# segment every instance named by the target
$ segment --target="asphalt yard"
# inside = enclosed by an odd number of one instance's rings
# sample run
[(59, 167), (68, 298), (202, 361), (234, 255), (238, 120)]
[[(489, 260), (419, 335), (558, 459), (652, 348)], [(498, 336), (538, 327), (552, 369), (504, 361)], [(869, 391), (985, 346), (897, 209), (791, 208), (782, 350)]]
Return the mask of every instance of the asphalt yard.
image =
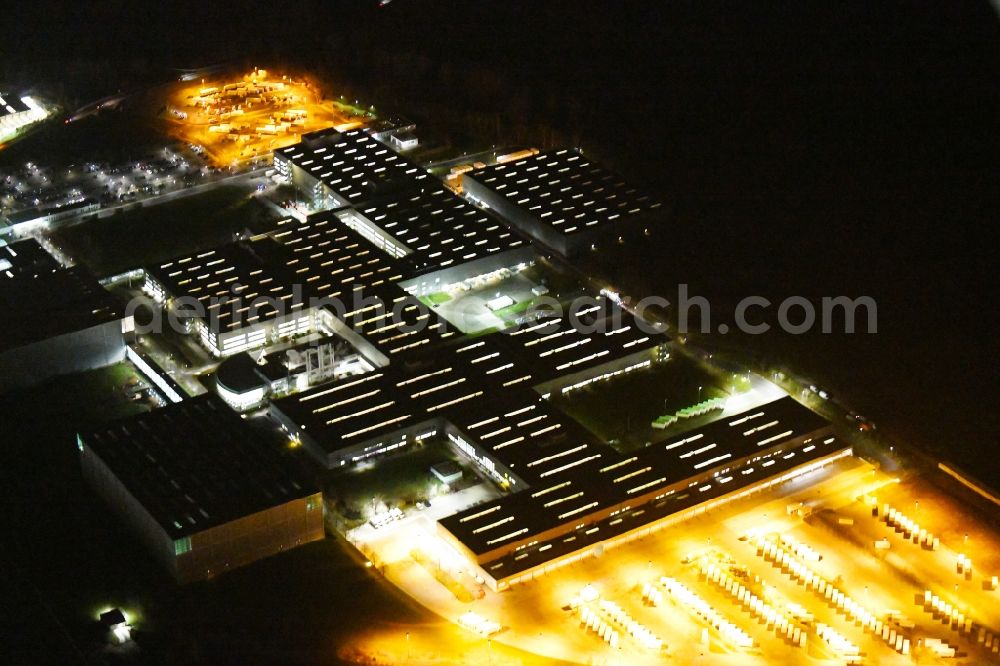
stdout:
[[(1000, 539), (974, 511), (956, 512), (955, 502), (921, 477), (900, 480), (852, 456), (825, 467), (611, 549), (600, 551), (499, 594), (479, 586), (461, 557), (435, 536), (432, 519), (420, 518), (385, 528), (374, 543), (378, 564), (389, 579), (426, 606), (453, 622), (470, 610), (503, 627), (488, 639), (540, 654), (591, 664), (654, 664), (668, 654), (680, 663), (867, 663), (872, 664), (997, 663), (991, 644), (1000, 626), (1000, 605), (990, 580), (997, 570)], [(881, 517), (887, 503), (919, 523), (908, 536)], [(920, 528), (940, 534), (938, 546), (912, 542)], [(957, 573), (959, 554), (972, 560), (972, 574)], [(422, 564), (413, 561), (413, 543), (429, 556)], [(471, 597), (454, 593), (455, 582), (472, 592)]]
[[(476, 281), (468, 285), (468, 290), (457, 289), (450, 292), (450, 298), (446, 300), (430, 301), (435, 311), (465, 333), (475, 333), (492, 329), (501, 330), (513, 324), (519, 316), (529, 309), (536, 297), (532, 290), (536, 285), (520, 272), (502, 280), (492, 281)], [(495, 309), (489, 307), (489, 302), (505, 295), (513, 302), (506, 307)]]

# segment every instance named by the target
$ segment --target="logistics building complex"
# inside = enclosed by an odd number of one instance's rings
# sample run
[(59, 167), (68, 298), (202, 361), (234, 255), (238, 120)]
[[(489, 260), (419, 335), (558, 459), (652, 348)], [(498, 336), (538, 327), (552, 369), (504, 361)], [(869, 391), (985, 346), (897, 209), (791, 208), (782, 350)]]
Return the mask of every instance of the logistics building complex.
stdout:
[[(145, 290), (157, 300), (176, 312), (193, 312), (185, 320), (206, 348), (216, 356), (227, 356), (316, 332), (342, 335), (378, 366), (387, 364), (391, 356), (412, 346), (427, 344), (432, 338), (453, 335), (448, 325), (425, 310), (417, 300), (394, 283), (404, 277), (397, 267), (357, 233), (335, 219), (310, 217), (305, 223), (291, 218), (284, 220), (275, 233), (185, 256), (146, 269)], [(424, 320), (433, 320), (426, 326), (421, 325)]]
[[(282, 220), (272, 232), (147, 267), (144, 289), (170, 311), (188, 310), (189, 329), (214, 356), (227, 358), (217, 374), (219, 392), (234, 409), (262, 408), (325, 469), (347, 468), (433, 438), (445, 440), (505, 492), (504, 496), (437, 521), (439, 534), (496, 590), (652, 530), (688, 512), (813, 469), (851, 451), (831, 434), (831, 424), (789, 398), (727, 403), (720, 419), (629, 452), (616, 450), (559, 410), (549, 398), (668, 361), (672, 344), (661, 328), (622, 308), (620, 301), (604, 296), (576, 300), (569, 311), (528, 311), (506, 330), (464, 337), (421, 298), (473, 276), (497, 275), (535, 263), (532, 241), (569, 257), (604, 239), (647, 231), (661, 206), (575, 151), (526, 152), (524, 157), (466, 174), (466, 200), (445, 189), (434, 178), (364, 130), (324, 130), (274, 154), (277, 171), (295, 185), (315, 214)], [(183, 521), (151, 506), (158, 499), (128, 496), (129, 482), (117, 483), (116, 451), (139, 444), (138, 466), (159, 468), (160, 429), (211, 427), (243, 433), (246, 426), (220, 400), (187, 401), (151, 416), (82, 438), (85, 461), (97, 483), (124, 498), (134, 523), (144, 506), (143, 532), (181, 580), (202, 577), (242, 561), (236, 550), (223, 548), (189, 565), (203, 535), (251, 511), (274, 511), (292, 501), (296, 529), (262, 536), (257, 554), (314, 537), (309, 490), (280, 481), (282, 490), (242, 512), (215, 512), (181, 483), (163, 489), (186, 510)], [(217, 444), (199, 430), (192, 433), (229, 477), (238, 445), (228, 434)], [(248, 357), (280, 343), (283, 356)], [(185, 444), (169, 455), (198, 457), (203, 454)]]
[(324, 536), (321, 495), (313, 482), (269, 440), (238, 416), (216, 396), (204, 395), (148, 413), (127, 418), (78, 436), (83, 473), (91, 485), (144, 541), (157, 560), (181, 582), (200, 580)]
[(680, 512), (744, 492), (747, 487), (787, 479), (846, 454), (847, 446), (832, 435), (830, 424), (787, 396), (629, 454), (620, 454), (606, 445), (592, 445), (589, 449), (596, 462), (586, 465), (564, 464), (548, 477), (540, 477), (522, 491), (442, 519), (438, 524), (439, 533), (472, 563), (495, 591), (638, 536), (671, 522)]
[[(270, 413), (327, 468), (353, 465), (434, 437), (443, 437), (510, 495), (438, 521), (440, 534), (456, 548), (495, 590), (606, 546), (608, 542), (649, 528), (678, 512), (841, 455), (847, 446), (832, 436), (830, 424), (789, 397), (777, 399), (634, 453), (624, 455), (602, 442), (551, 405), (547, 399), (553, 391), (570, 392), (590, 383), (648, 367), (669, 357), (668, 340), (661, 334), (644, 332), (633, 317), (604, 302), (595, 317), (606, 324), (593, 333), (580, 332), (587, 327), (570, 325), (567, 319), (542, 319), (515, 332), (457, 341), (370, 374), (344, 379), (271, 402)], [(617, 314), (620, 324), (607, 323)]]

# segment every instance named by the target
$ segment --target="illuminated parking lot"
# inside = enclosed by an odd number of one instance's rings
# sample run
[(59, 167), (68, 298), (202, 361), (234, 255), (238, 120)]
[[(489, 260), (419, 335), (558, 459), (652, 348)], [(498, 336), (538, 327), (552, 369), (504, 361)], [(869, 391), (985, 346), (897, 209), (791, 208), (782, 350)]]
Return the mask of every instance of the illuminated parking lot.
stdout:
[[(998, 570), (998, 540), (972, 516), (957, 514), (947, 498), (936, 495), (921, 478), (900, 480), (852, 456), (797, 478), (581, 560), (498, 594), (475, 582), (461, 556), (435, 535), (430, 521), (411, 521), (407, 527), (389, 527), (370, 543), (387, 578), (454, 623), (471, 611), (491, 628), (488, 638), (542, 655), (584, 663), (657, 663), (668, 656), (680, 663), (995, 663), (1000, 645), (1000, 606), (994, 577)], [(883, 504), (902, 506), (906, 500), (926, 526), (905, 533), (882, 518)], [(416, 563), (409, 553), (416, 538), (434, 562), (430, 567)], [(919, 539), (920, 529), (942, 532), (937, 546)], [(475, 594), (455, 595), (455, 582)]]
[(226, 167), (267, 155), (275, 149), (297, 143), (302, 134), (330, 127), (346, 128), (359, 126), (361, 121), (340, 109), (345, 108), (322, 98), (308, 81), (273, 72), (256, 69), (244, 76), (221, 79), (202, 79), (177, 86), (167, 98), (166, 120), (171, 134), (184, 142), (204, 149), (205, 155), (217, 166)]

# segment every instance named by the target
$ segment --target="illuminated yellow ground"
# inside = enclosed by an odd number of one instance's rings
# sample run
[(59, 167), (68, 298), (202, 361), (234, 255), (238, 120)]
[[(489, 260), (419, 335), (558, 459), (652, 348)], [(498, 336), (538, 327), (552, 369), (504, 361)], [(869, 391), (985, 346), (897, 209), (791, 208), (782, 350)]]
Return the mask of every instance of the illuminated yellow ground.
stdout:
[[(387, 578), (426, 606), (453, 622), (468, 609), (505, 626), (490, 642), (516, 647), (538, 655), (590, 664), (655, 664), (668, 654), (678, 664), (844, 663), (816, 633), (816, 622), (828, 625), (859, 647), (865, 664), (943, 663), (917, 642), (928, 637), (943, 639), (967, 655), (950, 663), (1000, 663), (1000, 657), (978, 644), (976, 635), (966, 635), (934, 618), (919, 602), (926, 588), (965, 611), (979, 626), (1000, 631), (1000, 592), (988, 589), (988, 580), (1000, 571), (1000, 538), (951, 496), (921, 478), (898, 480), (855, 458), (847, 458), (819, 471), (605, 553), (601, 558), (591, 557), (499, 594), (487, 591), (482, 598), (464, 602), (409, 555), (413, 548), (421, 548), (473, 591), (477, 587), (457, 560), (449, 558), (429, 521), (412, 520), (378, 534), (365, 545)], [(911, 654), (904, 656), (891, 649), (885, 641), (860, 627), (818, 594), (766, 560), (746, 538), (747, 533), (790, 536), (823, 556), (820, 561), (807, 561), (808, 566), (881, 620), (895, 610), (903, 623), (916, 625), (902, 634), (912, 639)], [(787, 642), (699, 572), (699, 565), (724, 559), (745, 570), (750, 582), (769, 604), (783, 610), (798, 604), (815, 618), (799, 625), (808, 634), (805, 647)], [(586, 584), (593, 584), (603, 599), (614, 601), (666, 643), (665, 653), (652, 653), (619, 627), (621, 646), (615, 650), (581, 624), (579, 616), (565, 608)], [(677, 579), (754, 639), (754, 648), (739, 649), (673, 599), (658, 584), (661, 575)], [(941, 547), (934, 552), (912, 543), (870, 513), (873, 501), (890, 503), (941, 537)], [(389, 663), (405, 663), (403, 640), (365, 641)], [(956, 574), (956, 555), (964, 552), (972, 558), (974, 569), (970, 578)], [(663, 600), (654, 606), (642, 601), (643, 584), (652, 583), (663, 592)], [(811, 516), (789, 515), (786, 508), (799, 502), (814, 507)], [(874, 549), (874, 542), (885, 537), (891, 542), (888, 551)], [(481, 647), (488, 649), (487, 640), (459, 628)]]
[(264, 70), (255, 70), (242, 77), (204, 79), (180, 84), (167, 95), (165, 117), (170, 135), (188, 144), (203, 146), (209, 161), (217, 166), (232, 166), (267, 154), (276, 149), (298, 142), (301, 134), (331, 127), (343, 129), (360, 126), (365, 119), (352, 113), (347, 106), (319, 98), (311, 82)]

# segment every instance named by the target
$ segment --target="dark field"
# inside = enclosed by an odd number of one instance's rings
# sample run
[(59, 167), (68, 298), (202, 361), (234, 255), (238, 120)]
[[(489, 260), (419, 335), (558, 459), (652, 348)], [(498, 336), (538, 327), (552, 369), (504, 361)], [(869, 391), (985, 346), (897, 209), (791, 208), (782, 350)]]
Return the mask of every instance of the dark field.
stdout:
[(137, 160), (173, 142), (158, 130), (152, 117), (147, 117), (136, 109), (105, 111), (69, 124), (64, 124), (62, 116), (55, 116), (30, 134), (0, 151), (0, 170), (14, 170), (29, 161), (55, 168), (62, 168), (87, 162), (105, 162), (116, 164)]
[(224, 186), (213, 190), (165, 203), (122, 212), (103, 219), (93, 219), (53, 233), (53, 241), (73, 256), (80, 257), (85, 264), (100, 276), (117, 274), (127, 270), (166, 260), (183, 253), (228, 242), (248, 225), (267, 218), (267, 211), (253, 199), (244, 187)]

